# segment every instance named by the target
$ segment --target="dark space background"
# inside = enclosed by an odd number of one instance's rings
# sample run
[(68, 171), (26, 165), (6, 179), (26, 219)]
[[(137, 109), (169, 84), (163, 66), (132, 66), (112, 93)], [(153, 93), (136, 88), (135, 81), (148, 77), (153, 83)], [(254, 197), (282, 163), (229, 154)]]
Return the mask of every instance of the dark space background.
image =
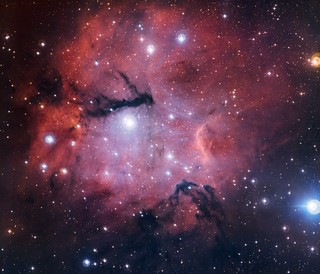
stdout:
[(291, 1), (49, 1), (0, 0), (0, 105), (0, 268), (2, 273), (300, 273), (319, 273), (320, 261), (320, 169), (319, 165), (320, 133), (320, 1)]

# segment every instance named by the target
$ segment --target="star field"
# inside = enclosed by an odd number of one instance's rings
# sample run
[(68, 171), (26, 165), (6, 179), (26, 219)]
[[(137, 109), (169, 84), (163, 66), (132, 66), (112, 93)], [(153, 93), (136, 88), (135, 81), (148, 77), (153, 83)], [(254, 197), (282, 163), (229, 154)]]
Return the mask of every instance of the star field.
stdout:
[(320, 116), (318, 103), (320, 99), (320, 40), (319, 22), (320, 6), (317, 1), (255, 1), (68, 1), (17, 1), (0, 2), (0, 79), (2, 90), (0, 114), (0, 208), (0, 268), (2, 273), (317, 273), (319, 268), (320, 188), (319, 152)]

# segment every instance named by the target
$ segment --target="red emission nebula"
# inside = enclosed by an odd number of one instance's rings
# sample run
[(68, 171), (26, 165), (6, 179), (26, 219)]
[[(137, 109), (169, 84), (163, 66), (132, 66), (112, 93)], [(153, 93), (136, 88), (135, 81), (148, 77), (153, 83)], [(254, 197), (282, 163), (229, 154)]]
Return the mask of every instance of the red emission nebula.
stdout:
[(74, 274), (79, 273), (166, 273), (171, 274), (218, 273), (319, 273), (320, 263), (320, 107), (320, 30), (319, 25), (320, 1), (257, 1), (239, 0), (217, 1), (140, 0), (136, 1), (78, 0), (0, 0), (0, 7), (0, 105), (0, 273)]
[[(129, 217), (146, 208), (154, 208), (170, 196), (180, 182), (193, 182), (198, 185), (188, 185), (189, 190), (193, 187), (201, 190), (206, 184), (214, 189), (220, 200), (236, 186), (241, 183), (240, 179), (248, 175), (252, 166), (261, 165), (270, 148), (286, 142), (287, 137), (280, 131), (290, 125), (291, 110), (286, 104), (291, 92), (284, 65), (286, 56), (281, 50), (275, 53), (270, 47), (269, 34), (253, 27), (249, 34), (239, 30), (244, 27), (230, 28), (233, 19), (222, 20), (219, 12), (198, 9), (191, 12), (187, 7), (173, 7), (157, 4), (118, 5), (97, 11), (95, 16), (79, 17), (75, 33), (71, 38), (68, 34), (57, 42), (53, 54), (28, 74), (29, 84), (20, 86), (19, 92), (31, 102), (29, 109), (33, 118), (29, 131), (33, 137), (28, 155), (27, 163), (32, 183), (26, 185), (21, 192), (36, 188), (38, 193), (50, 193), (55, 199), (55, 204), (83, 204), (95, 217), (95, 224), (116, 228), (123, 225)], [(199, 210), (187, 197), (181, 215), (173, 217), (173, 222), (165, 225), (169, 232), (187, 231), (195, 226), (197, 222), (195, 215)]]

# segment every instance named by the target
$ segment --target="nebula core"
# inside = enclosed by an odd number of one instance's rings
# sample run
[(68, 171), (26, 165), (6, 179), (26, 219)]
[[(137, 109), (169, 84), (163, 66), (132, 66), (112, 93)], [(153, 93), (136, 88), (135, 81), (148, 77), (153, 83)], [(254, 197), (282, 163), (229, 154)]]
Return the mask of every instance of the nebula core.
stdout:
[[(229, 273), (314, 273), (319, 265), (319, 214), (307, 215), (307, 199), (319, 199), (319, 169), (317, 148), (319, 143), (319, 65), (319, 23), (320, 5), (314, 1), (303, 1), (291, 6), (283, 2), (209, 1), (98, 1), (84, 3), (55, 1), (25, 3), (14, 1), (0, 4), (3, 17), (1, 80), (5, 95), (2, 99), (1, 159), (4, 163), (1, 182), (3, 216), (0, 220), (3, 273)], [(24, 25), (23, 19), (35, 20)]]

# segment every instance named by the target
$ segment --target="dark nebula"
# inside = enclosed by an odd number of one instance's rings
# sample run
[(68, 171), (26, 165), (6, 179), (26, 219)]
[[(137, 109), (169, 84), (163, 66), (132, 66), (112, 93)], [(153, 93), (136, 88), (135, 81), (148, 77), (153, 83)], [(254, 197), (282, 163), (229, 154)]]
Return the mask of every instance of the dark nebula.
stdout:
[(140, 106), (144, 104), (150, 107), (154, 102), (151, 94), (147, 92), (141, 93), (137, 90), (136, 86), (130, 82), (129, 78), (123, 73), (119, 71), (119, 74), (124, 81), (131, 93), (132, 93), (133, 99), (129, 100), (124, 100), (126, 99), (121, 100), (109, 98), (103, 95), (99, 95), (94, 98), (93, 109), (87, 111), (87, 115), (95, 117), (99, 117), (106, 116), (115, 111), (120, 110), (123, 108), (131, 108), (129, 107), (135, 108)]

